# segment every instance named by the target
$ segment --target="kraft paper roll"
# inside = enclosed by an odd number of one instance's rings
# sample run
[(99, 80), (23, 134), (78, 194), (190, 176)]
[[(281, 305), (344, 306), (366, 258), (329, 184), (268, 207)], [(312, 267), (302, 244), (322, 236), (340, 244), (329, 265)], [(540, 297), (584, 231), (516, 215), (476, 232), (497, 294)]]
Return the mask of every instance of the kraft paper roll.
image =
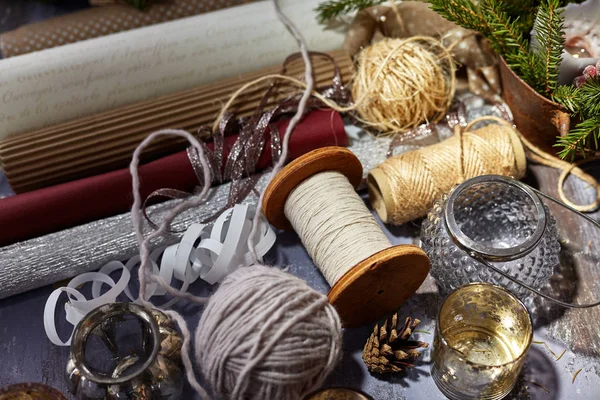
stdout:
[(96, 7), (45, 20), (41, 22), (24, 25), (13, 31), (7, 32), (0, 36), (0, 49), (2, 56), (6, 58), (107, 35), (204, 13), (251, 2), (257, 0), (223, 0), (219, 1), (201, 0), (171, 0), (167, 2), (156, 2), (143, 11), (131, 6), (113, 3), (112, 5), (101, 7)]
[[(10, 185), (16, 193), (22, 193), (126, 167), (136, 146), (149, 134), (157, 130), (167, 128), (179, 128), (194, 132), (202, 125), (211, 126), (222, 106), (234, 91), (244, 84), (264, 75), (278, 73), (282, 69), (280, 64), (270, 68), (213, 83), (175, 94), (78, 119), (47, 128), (9, 137), (0, 142), (0, 160)], [(237, 99), (230, 110), (238, 116), (249, 116), (256, 108), (270, 82), (265, 81)], [(187, 145), (182, 140), (166, 138), (156, 141), (147, 148), (143, 160), (148, 161), (183, 149)], [(333, 63), (321, 57), (313, 57), (316, 87), (331, 86), (334, 71)], [(352, 61), (342, 50), (330, 53), (340, 70), (344, 82), (349, 82), (352, 74)], [(286, 74), (301, 78), (304, 73), (304, 64), (300, 59), (289, 64)], [(282, 85), (282, 96), (291, 92)], [(277, 99), (266, 107), (276, 104)]]

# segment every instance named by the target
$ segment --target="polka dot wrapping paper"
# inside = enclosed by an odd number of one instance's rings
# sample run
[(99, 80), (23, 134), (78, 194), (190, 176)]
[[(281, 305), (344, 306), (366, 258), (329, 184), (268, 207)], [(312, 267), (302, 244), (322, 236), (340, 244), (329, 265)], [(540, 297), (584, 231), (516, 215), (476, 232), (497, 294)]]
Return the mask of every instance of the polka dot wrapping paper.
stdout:
[(255, 0), (170, 0), (156, 3), (151, 5), (145, 10), (141, 11), (131, 6), (118, 4), (99, 7), (94, 7), (66, 15), (50, 19), (37, 23), (25, 25), (13, 31), (8, 32), (0, 36), (0, 50), (4, 58), (11, 57), (102, 36), (204, 13), (251, 2)]

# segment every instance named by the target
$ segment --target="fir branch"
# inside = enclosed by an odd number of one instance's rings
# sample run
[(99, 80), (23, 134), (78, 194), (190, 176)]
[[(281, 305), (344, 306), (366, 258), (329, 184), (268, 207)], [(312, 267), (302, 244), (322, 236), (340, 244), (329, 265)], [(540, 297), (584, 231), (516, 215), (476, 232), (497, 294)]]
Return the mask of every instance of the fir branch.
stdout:
[(382, 3), (386, 0), (329, 0), (319, 4), (315, 10), (317, 13), (317, 18), (320, 24), (326, 23), (330, 20), (352, 12), (361, 10), (365, 8), (377, 5)]
[(537, 42), (536, 51), (538, 55), (542, 70), (540, 87), (543, 95), (550, 97), (558, 84), (559, 67), (562, 60), (562, 52), (564, 48), (564, 21), (561, 15), (560, 4), (560, 0), (547, 0), (540, 5), (534, 25), (535, 29)]
[(594, 140), (594, 147), (598, 149), (598, 140), (600, 137), (600, 116), (596, 116), (585, 120), (576, 125), (576, 127), (571, 130), (567, 136), (563, 137), (559, 137), (556, 147), (562, 147), (558, 154), (562, 158), (570, 158), (572, 162), (579, 151), (585, 158), (592, 144), (591, 141)]
[(523, 36), (522, 25), (519, 24), (519, 18), (513, 19), (509, 17), (503, 7), (503, 2), (496, 0), (481, 0), (481, 13), (484, 15), (491, 30), (488, 38), (497, 52), (501, 54), (506, 61), (508, 66), (516, 72), (523, 80), (537, 91), (540, 87), (540, 73), (539, 63), (536, 56), (530, 51), (528, 43)]
[(535, 19), (535, 12), (531, 12), (533, 13), (519, 15), (516, 23), (519, 29), (519, 31), (523, 33), (525, 40), (529, 41), (531, 30), (532, 32)]
[(572, 85), (561, 85), (553, 92), (551, 100), (562, 105), (573, 115), (579, 113), (580, 108), (579, 93), (579, 89)]
[(486, 36), (490, 35), (492, 31), (489, 26), (486, 20), (481, 14), (476, 4), (475, 4), (470, 0), (429, 0), (432, 9), (448, 20), (457, 24), (465, 28), (481, 32), (482, 34)]
[(596, 117), (600, 116), (600, 78), (593, 79), (588, 79), (583, 86), (579, 88), (578, 92), (581, 110), (581, 114), (583, 118), (589, 118)]
[(487, 20), (488, 25), (491, 29), (491, 34), (497, 44), (498, 50), (503, 55), (518, 53), (525, 54), (529, 53), (529, 49), (526, 41), (524, 40), (522, 32), (518, 28), (517, 19), (510, 19), (502, 7), (502, 2), (495, 0), (481, 0), (481, 12)]
[(588, 79), (579, 89), (572, 86), (559, 86), (553, 94), (552, 99), (568, 109), (573, 117), (578, 117), (581, 122), (575, 126), (567, 136), (559, 138), (558, 142), (556, 146), (562, 148), (558, 155), (562, 158), (569, 158), (573, 159), (578, 152), (584, 155), (591, 150), (599, 150), (599, 146), (598, 139), (600, 139), (600, 79)]
[(507, 64), (530, 86), (538, 93), (542, 94), (543, 86), (543, 66), (538, 55), (532, 52), (529, 52), (525, 54), (518, 53), (518, 54), (505, 57)]

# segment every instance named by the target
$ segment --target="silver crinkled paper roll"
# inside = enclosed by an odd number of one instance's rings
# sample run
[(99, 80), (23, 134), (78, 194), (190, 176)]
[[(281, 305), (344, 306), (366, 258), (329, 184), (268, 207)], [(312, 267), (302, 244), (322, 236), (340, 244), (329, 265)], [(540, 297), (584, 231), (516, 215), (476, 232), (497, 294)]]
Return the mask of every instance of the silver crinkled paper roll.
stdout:
[[(73, 277), (79, 274), (100, 269), (105, 264), (114, 260), (124, 261), (136, 255), (138, 250), (129, 212), (8, 246), (0, 249), (0, 298), (4, 298)], [(386, 154), (391, 142), (389, 138), (375, 138), (362, 132), (358, 132), (349, 149), (355, 153), (363, 165), (364, 174), (386, 159)], [(186, 211), (177, 217), (172, 227), (173, 231), (183, 231), (192, 223), (197, 223), (218, 211), (226, 202), (231, 184), (227, 183), (213, 189), (207, 201), (203, 206)], [(484, 104), (482, 99), (472, 95), (458, 96), (465, 105), (468, 121), (484, 115), (498, 115), (498, 111), (491, 106)], [(153, 221), (160, 221), (177, 199), (149, 207), (148, 210)], [(393, 153), (405, 152), (429, 143), (433, 139), (429, 137), (406, 142), (397, 148)], [(158, 238), (152, 243), (152, 247), (175, 244), (180, 238), (181, 234), (174, 233)], [(449, 129), (439, 128), (434, 141), (442, 140), (452, 134)], [(256, 190), (262, 190), (267, 183), (268, 173), (257, 182)], [(256, 204), (257, 197), (252, 193), (243, 203)], [(146, 233), (150, 232), (150, 227), (145, 226)]]
[[(136, 255), (138, 248), (131, 221), (131, 213), (125, 213), (8, 246), (0, 249), (0, 298), (4, 298), (73, 277), (79, 274), (100, 269), (105, 264), (114, 260), (126, 260)], [(201, 207), (185, 211), (176, 218), (171, 228), (175, 232), (184, 231), (191, 223), (197, 223), (219, 211), (227, 201), (231, 184), (227, 183), (213, 188), (206, 203)], [(160, 221), (179, 199), (148, 207), (149, 214), (153, 221)], [(153, 247), (175, 244), (184, 232), (165, 235), (152, 242)], [(267, 183), (267, 174), (258, 181), (256, 188), (261, 190)], [(243, 203), (256, 204), (257, 197), (252, 193)], [(145, 223), (145, 234), (149, 233), (151, 228)]]

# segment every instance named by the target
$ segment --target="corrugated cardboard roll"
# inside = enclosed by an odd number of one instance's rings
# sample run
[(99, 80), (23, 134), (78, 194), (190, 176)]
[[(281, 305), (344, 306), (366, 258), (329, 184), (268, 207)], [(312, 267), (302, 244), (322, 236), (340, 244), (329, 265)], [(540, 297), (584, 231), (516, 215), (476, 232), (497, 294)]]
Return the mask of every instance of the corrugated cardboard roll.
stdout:
[[(281, 69), (279, 65), (170, 95), (78, 119), (47, 128), (7, 138), (0, 143), (0, 159), (11, 187), (17, 194), (125, 167), (129, 163), (133, 150), (148, 134), (158, 129), (173, 128), (185, 129), (193, 132), (203, 125), (211, 126), (222, 106), (239, 87), (261, 76), (279, 73)], [(270, 82), (266, 81), (246, 92), (235, 101), (230, 110), (238, 116), (249, 116), (256, 108)], [(186, 145), (182, 140), (166, 138), (157, 141), (147, 148), (143, 158), (146, 161), (184, 149)], [(335, 65), (322, 57), (313, 57), (314, 68), (317, 88), (331, 85)], [(349, 82), (352, 74), (352, 60), (341, 50), (330, 53), (341, 72), (344, 82)], [(291, 63), (286, 70), (288, 75), (300, 78), (304, 75), (304, 64), (300, 59)], [(272, 101), (266, 108), (274, 106), (280, 99), (299, 90), (286, 85), (281, 85), (280, 98)]]

